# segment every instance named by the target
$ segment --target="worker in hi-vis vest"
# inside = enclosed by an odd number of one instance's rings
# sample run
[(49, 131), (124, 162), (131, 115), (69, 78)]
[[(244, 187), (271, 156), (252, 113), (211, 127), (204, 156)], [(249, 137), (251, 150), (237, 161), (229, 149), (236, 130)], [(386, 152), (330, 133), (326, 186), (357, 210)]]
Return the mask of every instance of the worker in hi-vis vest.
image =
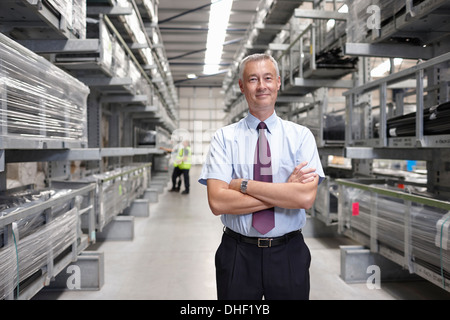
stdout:
[(179, 142), (172, 148), (160, 147), (160, 149), (170, 153), (169, 167), (171, 165), (173, 166), (172, 171), (172, 188), (168, 191), (173, 192), (179, 192), (181, 186), (182, 180), (181, 176), (182, 172), (179, 168), (177, 163), (178, 155), (179, 150), (183, 147), (181, 142)]
[(182, 193), (183, 194), (189, 194), (189, 189), (190, 185), (189, 180), (189, 170), (191, 167), (191, 160), (192, 154), (189, 141), (188, 140), (184, 140), (182, 144), (182, 148), (179, 149), (177, 158), (175, 161), (178, 167), (181, 171), (182, 172), (184, 181), (185, 189)]

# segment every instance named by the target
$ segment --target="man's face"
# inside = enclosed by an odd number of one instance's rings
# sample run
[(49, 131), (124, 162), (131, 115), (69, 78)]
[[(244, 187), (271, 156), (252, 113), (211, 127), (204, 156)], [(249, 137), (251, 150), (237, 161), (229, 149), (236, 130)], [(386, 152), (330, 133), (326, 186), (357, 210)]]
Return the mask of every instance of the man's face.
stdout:
[(241, 91), (245, 95), (250, 111), (261, 111), (270, 108), (274, 108), (277, 97), (277, 93), (281, 84), (280, 77), (277, 77), (275, 67), (271, 61), (267, 59), (247, 62), (243, 74), (243, 79), (238, 81)]

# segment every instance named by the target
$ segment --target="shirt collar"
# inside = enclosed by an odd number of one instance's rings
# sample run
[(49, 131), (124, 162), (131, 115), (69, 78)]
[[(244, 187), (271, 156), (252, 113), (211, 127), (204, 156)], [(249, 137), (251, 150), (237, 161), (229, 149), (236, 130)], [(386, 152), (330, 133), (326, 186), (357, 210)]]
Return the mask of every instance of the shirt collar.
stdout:
[[(261, 121), (250, 113), (248, 113), (245, 119), (246, 122), (249, 128), (252, 129), (257, 130), (258, 125)], [(267, 127), (269, 133), (273, 133), (270, 131), (275, 128), (277, 121), (277, 116), (275, 110), (272, 115), (264, 121)]]

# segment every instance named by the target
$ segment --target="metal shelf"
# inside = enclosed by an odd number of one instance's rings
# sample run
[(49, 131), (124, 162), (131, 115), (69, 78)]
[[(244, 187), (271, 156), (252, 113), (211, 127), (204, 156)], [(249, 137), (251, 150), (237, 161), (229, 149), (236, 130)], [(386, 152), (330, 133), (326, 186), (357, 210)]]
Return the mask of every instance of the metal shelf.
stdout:
[(22, 162), (62, 161), (93, 160), (101, 160), (107, 157), (125, 157), (139, 155), (156, 155), (165, 153), (161, 150), (156, 148), (73, 148), (69, 149), (36, 149), (31, 151), (23, 149), (22, 150), (18, 149), (5, 150), (5, 158), (7, 163)]
[[(89, 184), (77, 190), (58, 190), (63, 192), (57, 197), (40, 200), (35, 200), (22, 207), (6, 210), (0, 218), (0, 230), (2, 230), (2, 244), (0, 251), (2, 258), (2, 280), (0, 286), (0, 296), (5, 299), (29, 299), (44, 286), (49, 284), (51, 279), (72, 262), (77, 260), (78, 254), (87, 248), (89, 244), (95, 242), (95, 229), (93, 225), (88, 225), (88, 234), (80, 233), (77, 227), (77, 219), (82, 216), (89, 216), (87, 220), (92, 220), (94, 213), (93, 196), (88, 196), (95, 192), (95, 184)], [(41, 216), (45, 224), (35, 226), (34, 230), (27, 230), (29, 234), (19, 239), (19, 230), (13, 224), (30, 219), (35, 220), (37, 216)], [(87, 196), (87, 201), (82, 205), (76, 201), (78, 196)], [(53, 230), (64, 230), (70, 227), (70, 231), (59, 235), (54, 234)], [(28, 252), (32, 252), (32, 257), (20, 255), (16, 257), (17, 252)], [(61, 214), (52, 215), (58, 210), (62, 210)], [(21, 283), (19, 292), (17, 292), (19, 282)], [(17, 279), (19, 273), (21, 278)]]
[[(378, 148), (421, 148), (425, 147), (434, 148), (446, 148), (450, 147), (449, 135), (435, 136), (424, 136), (423, 113), (425, 107), (430, 107), (449, 100), (445, 94), (448, 90), (449, 83), (445, 78), (440, 82), (434, 78), (433, 74), (436, 68), (445, 70), (449, 67), (446, 66), (450, 60), (450, 53), (445, 54), (418, 64), (412, 67), (379, 79), (364, 84), (344, 92), (346, 98), (347, 110), (346, 146), (362, 146)], [(414, 137), (402, 137), (388, 138), (387, 127), (387, 86), (413, 78), (416, 82), (415, 94), (416, 98), (416, 128)], [(375, 137), (372, 129), (373, 123), (365, 124), (354, 122), (357, 110), (361, 114), (368, 110), (369, 114), (373, 108), (369, 103), (356, 104), (360, 97), (373, 91), (379, 91), (380, 96), (378, 138)], [(403, 114), (403, 100), (396, 100), (397, 115)], [(432, 93), (438, 90), (442, 91), (442, 95), (435, 95)], [(424, 77), (427, 76), (427, 86), (424, 85)], [(427, 97), (429, 99), (425, 99), (425, 92)], [(435, 99), (439, 96), (439, 100)]]
[(131, 205), (133, 201), (141, 196), (149, 186), (151, 175), (151, 164), (136, 164), (105, 172), (98, 174), (87, 176), (79, 180), (51, 180), (51, 186), (61, 189), (78, 189), (90, 184), (94, 183), (96, 191), (94, 195), (95, 203), (94, 218), (91, 220), (84, 219), (81, 223), (81, 228), (87, 228), (92, 220), (96, 231), (102, 232), (104, 227), (116, 216), (120, 214)]
[(339, 232), (369, 247), (372, 251), (382, 255), (444, 289), (450, 291), (448, 283), (450, 273), (448, 243), (448, 234), (450, 202), (436, 199), (431, 197), (385, 185), (386, 181), (378, 180), (337, 179), (336, 182), (339, 186), (339, 203), (338, 207), (339, 227)]
[[(78, 141), (50, 139), (39, 137), (27, 137), (27, 139), (12, 135), (2, 135), (0, 142), (0, 172), (4, 172), (6, 163), (10, 161), (43, 161), (100, 160), (104, 157), (127, 157), (137, 155), (151, 155), (158, 154), (158, 150), (138, 149), (133, 148), (132, 138), (124, 143), (125, 148), (101, 148), (102, 144), (93, 136), (100, 135), (100, 125), (103, 104), (106, 108), (112, 105), (129, 121), (124, 130), (133, 129), (132, 120), (145, 121), (144, 125), (152, 123), (171, 131), (175, 130), (177, 96), (173, 89), (166, 90), (172, 85), (169, 75), (162, 83), (155, 81), (153, 71), (157, 69), (162, 73), (162, 65), (158, 59), (164, 59), (164, 52), (158, 49), (158, 45), (152, 43), (156, 37), (149, 38), (144, 23), (153, 24), (152, 30), (157, 33), (157, 3), (152, 0), (129, 1), (125, 6), (119, 5), (114, 1), (100, 3), (87, 1), (87, 15), (100, 19), (98, 24), (89, 23), (87, 32), (88, 38), (66, 36), (53, 30), (44, 37), (36, 37), (33, 33), (17, 32), (24, 24), (19, 25), (16, 16), (25, 17), (30, 21), (38, 19), (42, 20), (38, 25), (45, 29), (52, 29), (51, 23), (63, 25), (61, 21), (55, 23), (51, 18), (43, 19), (43, 15), (52, 14), (62, 19), (63, 14), (58, 13), (58, 9), (51, 6), (51, 1), (38, 1), (22, 0), (23, 4), (16, 1), (2, 1), (0, 8), (17, 13), (1, 20), (10, 37), (15, 38), (17, 42), (34, 52), (45, 56), (56, 65), (68, 71), (90, 87), (91, 91), (88, 101), (90, 117), (89, 125), (89, 144), (92, 148), (84, 150), (78, 149), (88, 144), (81, 145)], [(142, 45), (136, 45), (138, 31), (144, 36), (139, 43), (143, 41)], [(123, 144), (118, 141), (111, 141), (110, 146), (119, 146)], [(112, 47), (119, 48), (120, 53), (116, 57)], [(126, 57), (127, 63), (114, 61)], [(126, 74), (127, 70), (134, 70), (136, 72)], [(132, 14), (135, 19), (132, 21), (128, 19)], [(120, 34), (117, 28), (126, 32)], [(126, 65), (126, 70), (118, 70)], [(4, 188), (4, 183), (1, 183), (0, 189)], [(136, 21), (137, 26), (130, 25)], [(7, 179), (2, 175), (1, 180)]]
[(0, 19), (0, 24), (9, 28), (9, 32), (14, 35), (16, 39), (80, 39), (85, 37), (85, 31), (84, 27), (86, 14), (83, 10), (83, 6), (72, 6), (71, 2), (69, 7), (66, 1), (64, 6), (52, 5), (52, 2), (39, 0), (2, 0), (0, 3), (0, 12), (4, 13)]
[[(404, 1), (391, 1), (383, 7), (377, 12), (367, 10), (367, 3), (356, 1), (349, 1), (348, 5), (349, 9), (349, 16), (347, 32), (349, 36), (349, 43), (386, 43), (386, 42), (407, 44), (413, 42), (416, 46), (429, 45), (447, 38), (450, 26), (448, 19), (448, 12), (450, 5), (447, 0), (423, 0), (421, 1)], [(374, 17), (378, 14), (378, 26), (375, 20), (368, 21), (369, 17)]]
[(254, 53), (265, 51), (269, 49), (269, 45), (280, 31), (284, 29), (289, 29), (288, 23), (293, 15), (295, 9), (305, 2), (304, 0), (284, 0), (278, 1), (274, 0), (266, 1), (262, 0), (255, 15), (248, 28), (245, 35), (245, 40), (234, 56), (235, 63), (227, 74), (223, 83), (223, 88), (225, 92), (225, 104), (228, 110), (231, 109), (234, 102), (240, 95), (240, 91), (237, 87), (238, 74), (237, 73), (238, 65), (237, 61), (241, 61), (245, 56)]

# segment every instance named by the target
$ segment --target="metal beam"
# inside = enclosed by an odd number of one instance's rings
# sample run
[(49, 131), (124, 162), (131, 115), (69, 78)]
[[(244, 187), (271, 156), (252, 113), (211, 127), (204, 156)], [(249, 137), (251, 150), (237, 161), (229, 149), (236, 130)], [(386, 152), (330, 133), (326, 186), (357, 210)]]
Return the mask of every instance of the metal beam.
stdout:
[(383, 78), (372, 81), (351, 89), (343, 93), (344, 97), (353, 94), (361, 94), (373, 90), (377, 87), (382, 83), (387, 82), (389, 86), (390, 84), (404, 80), (410, 78), (414, 74), (421, 69), (425, 69), (430, 67), (450, 60), (450, 52), (420, 63), (407, 69), (405, 69), (390, 75)]
[(353, 88), (353, 81), (351, 80), (345, 80), (323, 79), (313, 79), (295, 78), (294, 80), (294, 84), (295, 86), (306, 87), (318, 87), (339, 88)]
[(278, 31), (284, 30), (288, 30), (290, 29), (288, 26), (280, 24), (267, 24), (260, 22), (258, 22), (254, 24), (254, 28), (256, 29), (269, 30), (280, 30)]
[(11, 150), (6, 150), (6, 163), (25, 162), (37, 162), (60, 161), (94, 160), (100, 160), (104, 157), (133, 156), (137, 154), (157, 154), (162, 153), (162, 150), (151, 148), (139, 149), (141, 148), (121, 147), (115, 148), (84, 148), (62, 149), (36, 149), (31, 151), (23, 149)]
[(285, 51), (289, 48), (290, 44), (274, 43), (269, 43), (269, 49), (273, 51)]
[(87, 15), (89, 16), (93, 16), (93, 15), (97, 16), (100, 14), (104, 14), (110, 16), (125, 15), (129, 15), (133, 13), (133, 9), (131, 6), (127, 7), (116, 6), (112, 7), (100, 6), (89, 6), (91, 5), (87, 6)]
[(122, 86), (131, 85), (132, 83), (132, 79), (127, 77), (123, 78), (113, 77), (114, 78), (98, 77), (82, 77), (78, 79), (90, 87), (99, 86)]
[(432, 47), (427, 47), (417, 46), (402, 44), (391, 44), (377, 43), (373, 44), (365, 43), (346, 43), (344, 49), (344, 54), (349, 55), (361, 56), (376, 57), (393, 57), (409, 59), (425, 59), (427, 60), (433, 58), (433, 51)]
[(326, 20), (330, 19), (341, 20), (347, 20), (348, 14), (346, 13), (342, 13), (334, 11), (313, 10), (299, 9), (295, 9), (294, 16), (294, 17), (301, 18), (321, 19)]
[(139, 112), (143, 112), (147, 113), (152, 112), (156, 112), (160, 109), (156, 106), (146, 105), (148, 106), (133, 106), (127, 107), (121, 110), (121, 111), (126, 112), (132, 112), (134, 113)]
[(190, 13), (205, 9), (205, 8), (210, 7), (212, 3), (208, 3), (206, 4), (193, 9), (190, 9), (180, 13), (168, 18), (159, 21), (159, 24), (162, 24), (178, 18), (185, 15), (190, 14)]
[(16, 41), (20, 44), (34, 52), (39, 54), (48, 53), (73, 53), (94, 52), (98, 52), (100, 47), (100, 43), (99, 39), (69, 39), (67, 40), (22, 40)]
[(105, 95), (107, 96), (102, 96), (100, 100), (101, 103), (130, 103), (143, 102), (147, 102), (149, 98), (147, 95)]

